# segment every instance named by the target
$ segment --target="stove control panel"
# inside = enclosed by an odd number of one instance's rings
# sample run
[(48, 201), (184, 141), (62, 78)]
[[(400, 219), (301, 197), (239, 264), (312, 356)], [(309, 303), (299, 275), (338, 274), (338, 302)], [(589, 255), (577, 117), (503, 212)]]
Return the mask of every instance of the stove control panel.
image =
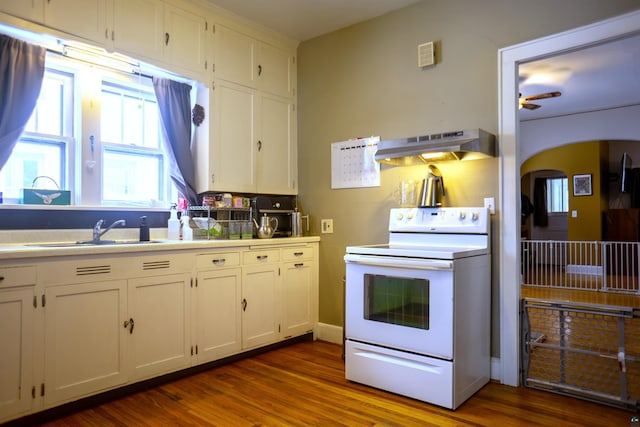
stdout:
[(440, 208), (397, 208), (391, 209), (389, 224), (389, 231), (402, 232), (449, 233), (488, 234), (490, 225), (490, 216), (487, 208), (483, 207), (444, 207)]

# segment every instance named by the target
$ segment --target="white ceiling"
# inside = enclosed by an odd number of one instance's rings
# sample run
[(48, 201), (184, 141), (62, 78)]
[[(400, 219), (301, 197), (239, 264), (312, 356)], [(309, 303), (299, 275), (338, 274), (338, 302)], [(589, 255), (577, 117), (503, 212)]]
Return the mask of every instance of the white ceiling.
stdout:
[[(533, 102), (542, 106), (535, 110), (520, 109), (520, 117), (522, 121), (549, 117), (553, 117), (630, 105), (640, 104), (640, 35), (520, 65), (520, 91), (524, 97), (550, 91), (560, 91), (562, 96)], [(303, 41), (355, 24), (416, 3), (421, 0), (206, 0), (211, 3), (293, 39)], [(548, 78), (545, 82), (532, 83), (527, 77)]]
[(519, 69), (520, 79), (520, 91), (524, 97), (550, 91), (561, 91), (561, 97), (532, 101), (542, 107), (535, 110), (520, 109), (520, 120), (527, 120), (566, 115), (640, 104), (640, 36), (633, 36), (568, 53), (521, 65)]
[(298, 41), (304, 41), (373, 18), (418, 2), (419, 0), (207, 0), (208, 2), (276, 31), (281, 34)]

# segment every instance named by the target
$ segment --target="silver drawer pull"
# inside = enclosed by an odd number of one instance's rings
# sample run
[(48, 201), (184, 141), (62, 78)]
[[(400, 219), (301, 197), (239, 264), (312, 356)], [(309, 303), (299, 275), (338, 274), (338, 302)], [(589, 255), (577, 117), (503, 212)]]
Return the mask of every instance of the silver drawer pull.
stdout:
[(259, 255), (255, 257), (259, 260), (266, 260), (268, 257), (268, 255)]
[(212, 263), (216, 265), (222, 264), (227, 260), (223, 258), (221, 259), (216, 259), (212, 260)]

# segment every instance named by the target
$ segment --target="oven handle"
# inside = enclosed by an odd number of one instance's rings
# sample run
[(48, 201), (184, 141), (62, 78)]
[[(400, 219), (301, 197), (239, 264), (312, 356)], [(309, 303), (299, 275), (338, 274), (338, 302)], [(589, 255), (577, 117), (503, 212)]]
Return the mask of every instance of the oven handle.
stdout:
[(344, 257), (345, 262), (350, 263), (367, 265), (371, 266), (388, 267), (394, 267), (399, 268), (404, 267), (427, 270), (453, 270), (453, 262), (444, 260), (424, 259), (393, 257), (373, 256), (357, 254), (346, 254)]

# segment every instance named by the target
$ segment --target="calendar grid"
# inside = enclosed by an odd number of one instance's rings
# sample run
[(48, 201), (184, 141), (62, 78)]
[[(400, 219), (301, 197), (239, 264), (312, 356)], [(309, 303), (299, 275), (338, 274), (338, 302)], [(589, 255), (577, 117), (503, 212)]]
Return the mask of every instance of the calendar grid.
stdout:
[(367, 138), (360, 138), (353, 140), (332, 143), (331, 147), (332, 189), (351, 188), (374, 187), (380, 186), (380, 165), (375, 159), (375, 154), (377, 150), (377, 145), (380, 139), (378, 135)]

